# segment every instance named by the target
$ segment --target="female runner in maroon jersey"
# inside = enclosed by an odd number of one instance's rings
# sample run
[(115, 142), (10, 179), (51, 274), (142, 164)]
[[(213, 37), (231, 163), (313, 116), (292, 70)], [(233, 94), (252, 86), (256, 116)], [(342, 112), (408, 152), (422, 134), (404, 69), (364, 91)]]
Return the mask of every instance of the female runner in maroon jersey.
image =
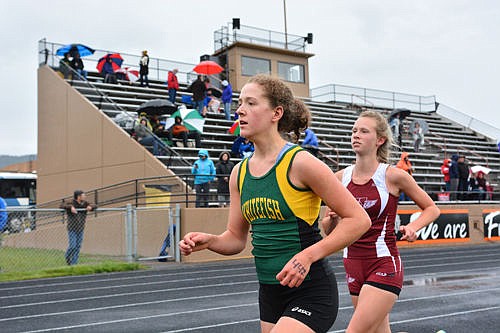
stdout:
[[(356, 163), (335, 174), (365, 209), (372, 220), (372, 226), (360, 239), (344, 250), (344, 264), (348, 286), (355, 310), (346, 332), (351, 333), (390, 333), (389, 314), (401, 290), (403, 281), (403, 269), (396, 243), (395, 220), (397, 213), (398, 198), (401, 192), (407, 193), (422, 211), (419, 217), (409, 224), (401, 227), (402, 239), (411, 242), (417, 238), (416, 232), (436, 219), (441, 213), (430, 197), (422, 190), (408, 173), (388, 165), (392, 136), (386, 120), (380, 113), (372, 111), (364, 111), (356, 121), (352, 129), (351, 144), (356, 156)], [(335, 212), (329, 210), (322, 221), (323, 230), (328, 234), (335, 228), (338, 218)]]

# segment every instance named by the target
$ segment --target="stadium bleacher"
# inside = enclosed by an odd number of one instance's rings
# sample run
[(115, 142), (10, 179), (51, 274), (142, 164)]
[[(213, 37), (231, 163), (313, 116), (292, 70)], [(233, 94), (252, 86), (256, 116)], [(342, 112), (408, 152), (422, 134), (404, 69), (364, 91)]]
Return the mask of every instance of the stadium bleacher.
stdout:
[[(445, 156), (449, 157), (456, 153), (465, 154), (471, 165), (477, 164), (490, 167), (492, 171), (489, 176), (489, 181), (498, 189), (500, 170), (500, 157), (496, 145), (492, 140), (434, 112), (413, 112), (403, 121), (407, 128), (413, 119), (424, 119), (430, 127), (425, 137), (425, 143), (420, 153), (413, 152), (413, 140), (409, 134), (403, 135), (403, 149), (411, 153), (411, 160), (415, 169), (414, 176), (421, 187), (429, 193), (438, 192), (444, 187), (443, 178), (440, 171), (440, 167)], [(355, 161), (350, 145), (350, 136), (351, 128), (360, 111), (360, 107), (344, 104), (322, 103), (305, 99), (304, 101), (309, 107), (312, 113), (312, 127), (320, 141), (321, 158), (335, 170), (346, 167)], [(67, 81), (76, 89), (104, 113), (113, 118), (124, 111), (133, 112), (143, 103), (152, 99), (169, 97), (164, 82), (150, 80), (150, 88), (140, 87), (137, 83), (131, 84), (123, 80), (116, 84), (103, 83), (102, 77), (97, 73), (89, 73), (88, 77), (89, 83), (82, 81)], [(211, 158), (215, 163), (221, 151), (230, 150), (235, 136), (227, 133), (233, 121), (225, 120), (223, 114), (208, 113), (202, 137), (202, 147), (209, 151)], [(161, 160), (173, 171), (178, 174), (190, 174), (190, 166), (197, 158), (198, 148), (172, 146), (178, 154), (174, 156), (156, 156)], [(179, 104), (183, 95), (191, 95), (186, 90), (186, 85), (182, 85), (177, 95), (177, 101)], [(397, 151), (392, 159), (395, 164), (400, 158)], [(379, 110), (388, 115), (391, 109)], [(184, 163), (171, 163), (177, 159)], [(232, 99), (237, 100), (236, 93)]]

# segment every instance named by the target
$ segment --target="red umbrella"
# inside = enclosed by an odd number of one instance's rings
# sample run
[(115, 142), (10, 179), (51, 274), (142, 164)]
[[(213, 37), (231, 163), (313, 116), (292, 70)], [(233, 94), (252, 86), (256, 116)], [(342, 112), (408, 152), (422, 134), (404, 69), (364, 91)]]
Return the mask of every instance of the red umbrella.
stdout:
[(139, 71), (137, 70), (131, 69), (128, 67), (124, 67), (126, 68), (118, 68), (120, 69), (116, 70), (116, 73), (120, 73), (124, 74), (125, 79), (131, 82), (134, 82), (138, 80), (139, 78)]
[(108, 54), (101, 58), (99, 60), (96, 66), (97, 70), (101, 73), (103, 68), (105, 61), (106, 63), (107, 58), (111, 58), (111, 63), (114, 71), (116, 71), (120, 68), (122, 63), (123, 63), (123, 59), (119, 53), (116, 53), (112, 54)]
[(213, 61), (203, 61), (194, 67), (193, 71), (194, 71), (199, 74), (203, 74), (208, 75), (217, 74), (223, 71), (223, 68), (215, 62)]

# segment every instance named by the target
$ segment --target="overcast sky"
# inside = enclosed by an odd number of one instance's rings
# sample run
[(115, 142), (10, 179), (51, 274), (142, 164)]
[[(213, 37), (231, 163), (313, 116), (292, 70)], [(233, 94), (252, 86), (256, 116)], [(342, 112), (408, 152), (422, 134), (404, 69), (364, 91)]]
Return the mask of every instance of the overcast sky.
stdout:
[[(500, 2), (492, 0), (422, 0), (418, 1), (328, 0), (314, 1), (286, 0), (288, 33), (304, 36), (309, 32), (314, 33), (314, 43), (306, 50), (316, 55), (310, 59), (310, 80), (312, 88), (329, 83), (344, 84), (427, 96), (436, 95), (437, 101), (500, 128), (500, 67)], [(198, 62), (200, 54), (213, 53), (213, 31), (230, 22), (233, 17), (240, 17), (241, 24), (284, 32), (283, 0), (259, 0), (245, 1), (225, 0), (101, 1), (68, 1), (0, 0), (0, 65), (2, 76), (0, 83), (1, 104), (0, 115), (0, 154), (24, 154), (37, 153), (37, 41), (45, 37), (49, 41), (61, 43), (80, 42), (98, 49), (106, 49), (136, 54), (145, 49), (149, 49), (150, 56), (193, 63)]]

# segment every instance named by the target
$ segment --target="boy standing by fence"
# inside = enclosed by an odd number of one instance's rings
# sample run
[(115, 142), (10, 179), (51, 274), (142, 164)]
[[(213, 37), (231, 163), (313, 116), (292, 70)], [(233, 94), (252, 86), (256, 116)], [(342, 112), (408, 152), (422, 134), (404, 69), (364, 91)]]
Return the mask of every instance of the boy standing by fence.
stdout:
[(76, 190), (74, 193), (72, 202), (67, 204), (63, 208), (67, 210), (68, 218), (67, 228), (68, 232), (68, 240), (69, 244), (65, 255), (66, 263), (69, 265), (74, 265), (78, 263), (79, 255), (83, 239), (84, 229), (86, 221), (87, 212), (94, 210), (95, 206), (89, 204), (86, 200), (86, 196), (84, 192), (80, 190)]

